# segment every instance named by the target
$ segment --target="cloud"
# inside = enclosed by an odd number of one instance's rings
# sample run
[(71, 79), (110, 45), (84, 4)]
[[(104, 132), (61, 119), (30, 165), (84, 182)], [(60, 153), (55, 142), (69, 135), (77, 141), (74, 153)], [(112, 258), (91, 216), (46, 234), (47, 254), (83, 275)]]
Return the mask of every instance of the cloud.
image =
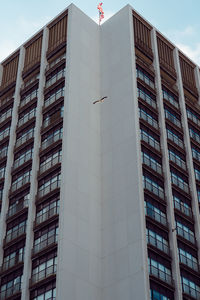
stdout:
[(200, 65), (200, 42), (196, 44), (195, 47), (192, 47), (183, 43), (178, 43), (176, 44), (179, 49), (190, 58), (197, 64)]

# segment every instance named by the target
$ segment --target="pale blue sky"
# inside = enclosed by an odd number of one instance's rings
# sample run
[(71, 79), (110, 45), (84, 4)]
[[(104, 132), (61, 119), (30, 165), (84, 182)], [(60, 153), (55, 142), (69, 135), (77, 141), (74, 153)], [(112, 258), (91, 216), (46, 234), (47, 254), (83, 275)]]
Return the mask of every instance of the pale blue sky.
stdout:
[[(116, 12), (129, 3), (134, 8), (144, 17), (148, 20), (167, 37), (177, 45), (194, 61), (200, 65), (200, 17), (199, 19), (200, 4), (200, 0), (170, 0), (166, 1), (156, 0), (149, 1), (145, 0), (137, 0), (126, 2), (124, 0), (110, 1), (106, 0), (103, 3), (105, 17), (109, 17)], [(0, 62), (38, 30), (60, 12), (66, 8), (71, 2), (62, 0), (33, 0), (35, 1), (15, 0), (5, 1), (1, 0), (0, 29)], [(74, 0), (73, 3), (86, 13), (89, 17), (94, 18), (98, 16), (97, 7), (99, 1), (89, 0), (84, 1)]]

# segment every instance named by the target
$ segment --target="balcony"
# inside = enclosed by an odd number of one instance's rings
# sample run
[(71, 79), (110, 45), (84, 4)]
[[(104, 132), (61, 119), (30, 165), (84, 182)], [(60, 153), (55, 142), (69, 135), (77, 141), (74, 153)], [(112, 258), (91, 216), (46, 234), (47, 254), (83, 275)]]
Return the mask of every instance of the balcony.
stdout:
[(153, 89), (155, 89), (155, 85), (153, 81), (143, 72), (141, 71), (143, 70), (137, 69), (137, 78), (138, 78), (145, 82), (145, 84), (146, 84), (152, 88)]
[(41, 212), (43, 212), (42, 215), (40, 211), (39, 211), (36, 216), (36, 219), (35, 224), (37, 225), (47, 220), (53, 216), (59, 214), (59, 206), (57, 204), (59, 203), (56, 203), (56, 206), (50, 208), (50, 207), (49, 205), (48, 210), (44, 211)]
[(7, 156), (8, 148), (8, 146), (3, 148), (0, 150), (0, 159), (1, 159)]
[(34, 284), (48, 277), (49, 276), (54, 275), (56, 274), (56, 270), (57, 266), (56, 265), (52, 265), (48, 267), (47, 267), (39, 272), (34, 274), (32, 274), (31, 279), (31, 284)]
[(10, 132), (10, 127), (9, 127), (4, 130), (5, 131), (0, 132), (0, 141), (1, 141), (5, 138), (9, 136)]
[(18, 138), (16, 141), (16, 145), (15, 146), (16, 148), (20, 146), (30, 139), (34, 137), (34, 129), (32, 130)]
[(10, 241), (15, 239), (26, 232), (26, 223), (23, 224), (23, 225), (16, 227), (17, 228), (11, 231), (10, 229), (7, 233), (5, 239), (6, 243), (10, 242)]
[(187, 231), (183, 229), (185, 228), (182, 228), (177, 225), (176, 229), (177, 231), (177, 235), (181, 236), (182, 237), (187, 240), (193, 244), (195, 244), (195, 237), (193, 232), (191, 231)]
[(38, 197), (42, 197), (54, 190), (61, 187), (60, 186), (61, 181), (59, 180), (57, 180), (53, 182), (46, 186), (45, 184), (45, 186), (41, 186), (38, 191)]
[(179, 201), (176, 201), (174, 198), (174, 208), (175, 208), (180, 211), (184, 214), (189, 217), (192, 217), (192, 210), (189, 206), (185, 206), (183, 202)]
[(54, 84), (56, 82), (60, 79), (64, 77), (65, 75), (65, 69), (63, 69), (61, 70), (46, 81), (46, 85), (45, 88), (47, 88)]
[(1, 270), (4, 271), (9, 269), (18, 264), (23, 262), (24, 260), (24, 256), (23, 252), (21, 255), (16, 255), (15, 251), (13, 254), (15, 255), (11, 258), (7, 260), (4, 259), (3, 264)]
[(6, 113), (1, 114), (0, 119), (0, 123), (4, 122), (6, 119), (12, 116), (12, 108), (10, 108), (10, 109), (5, 112)]
[(23, 98), (20, 102), (20, 108), (22, 108), (23, 107), (33, 99), (37, 97), (38, 90), (35, 90)]
[(167, 220), (166, 215), (162, 212), (161, 211), (159, 212), (155, 211), (153, 208), (149, 207), (146, 206), (145, 209), (146, 215), (153, 219), (159, 223), (160, 223), (165, 226), (167, 225)]
[(50, 136), (43, 141), (41, 145), (41, 150), (44, 150), (45, 149), (57, 141), (62, 139), (63, 134), (62, 131), (59, 131), (55, 133), (56, 134)]
[(188, 285), (184, 283), (182, 283), (183, 292), (191, 297), (195, 299), (200, 300), (200, 287), (199, 290), (195, 289)]
[(165, 110), (165, 118), (170, 121), (175, 125), (180, 128), (181, 128), (181, 124), (180, 120), (173, 115), (167, 110)]
[(189, 193), (189, 185), (183, 180), (175, 174), (173, 173), (171, 173), (171, 177), (172, 183), (182, 190), (187, 193)]
[(149, 274), (154, 276), (167, 283), (168, 284), (172, 285), (172, 283), (173, 283), (171, 274), (169, 274), (163, 271), (152, 265), (149, 265)]
[(25, 163), (26, 162), (31, 159), (32, 159), (32, 151), (27, 151), (29, 152), (25, 153), (25, 155), (23, 155), (15, 160), (13, 166), (13, 170), (14, 170)]
[(176, 135), (171, 132), (172, 131), (167, 130), (167, 138), (172, 141), (181, 148), (184, 148), (184, 145), (182, 140)]
[(15, 284), (10, 287), (7, 287), (3, 292), (1, 289), (0, 296), (0, 300), (5, 300), (9, 298), (7, 297), (10, 297), (15, 294), (21, 291), (21, 282), (19, 282)]
[(37, 244), (34, 244), (33, 249), (33, 254), (35, 254), (39, 252), (49, 246), (58, 242), (57, 241), (58, 234), (54, 234), (48, 238), (44, 240), (43, 240)]
[(147, 243), (155, 247), (165, 253), (169, 255), (170, 251), (169, 253), (169, 248), (168, 244), (164, 243), (160, 240), (159, 240), (152, 236), (148, 234), (147, 237)]
[(179, 104), (178, 103), (173, 96), (168, 93), (164, 90), (163, 91), (163, 98), (173, 105), (175, 107), (178, 109), (179, 109)]
[(29, 207), (28, 206), (28, 199), (26, 199), (23, 201), (17, 202), (10, 206), (8, 210), (7, 217), (10, 217), (14, 215), (25, 208)]
[(145, 101), (145, 102), (155, 109), (156, 109), (157, 105), (156, 106), (156, 101), (147, 94), (141, 90), (139, 88), (138, 90), (138, 97)]
[(186, 170), (186, 162), (172, 152), (170, 150), (169, 152), (169, 160), (170, 160), (176, 164), (176, 165), (185, 170)]
[(50, 160), (44, 161), (44, 162), (40, 164), (39, 174), (42, 174), (43, 173), (57, 164), (61, 162), (62, 156), (63, 155), (57, 155), (57, 156), (53, 158)]
[(187, 115), (188, 119), (189, 119), (199, 126), (200, 126), (200, 121), (199, 117), (198, 117), (193, 113), (189, 110), (187, 108), (186, 112), (187, 110)]
[(38, 74), (34, 76), (29, 80), (23, 83), (21, 87), (21, 90), (25, 88), (31, 84), (35, 81), (39, 79), (40, 75), (39, 72)]
[(155, 149), (160, 152), (160, 143), (154, 139), (154, 138), (149, 135), (144, 131), (141, 130), (141, 140), (145, 142)]
[(140, 118), (147, 122), (149, 124), (153, 127), (158, 130), (158, 124), (157, 120), (156, 120), (149, 115), (144, 111), (140, 109), (139, 114), (140, 112)]
[(197, 259), (193, 260), (195, 259), (191, 259), (187, 257), (181, 253), (179, 251), (179, 258), (180, 262), (184, 264), (185, 265), (186, 265), (190, 268), (196, 271), (197, 273), (198, 271), (198, 266)]
[(143, 165), (144, 164), (148, 166), (153, 170), (161, 175), (162, 173), (162, 166), (157, 162), (153, 159), (152, 159), (143, 153), (142, 158)]
[(12, 95), (11, 95), (5, 98), (0, 101), (0, 107), (1, 107), (5, 104), (9, 102), (10, 100), (14, 98), (14, 94)]
[(45, 100), (44, 101), (44, 108), (48, 107), (49, 106), (60, 98), (63, 97), (64, 97), (64, 88), (62, 88), (60, 89), (53, 94)]
[(21, 118), (18, 120), (18, 128), (30, 120), (36, 116), (36, 108), (34, 108), (34, 109), (30, 111), (30, 112), (26, 114)]
[(30, 181), (30, 174), (28, 175), (23, 177), (22, 179), (14, 181), (11, 186), (11, 192), (13, 192), (17, 190), (27, 183), (31, 182)]
[(162, 199), (164, 199), (164, 192), (163, 188), (160, 187), (155, 185), (148, 181), (149, 180), (144, 179), (144, 188), (148, 190), (157, 196)]

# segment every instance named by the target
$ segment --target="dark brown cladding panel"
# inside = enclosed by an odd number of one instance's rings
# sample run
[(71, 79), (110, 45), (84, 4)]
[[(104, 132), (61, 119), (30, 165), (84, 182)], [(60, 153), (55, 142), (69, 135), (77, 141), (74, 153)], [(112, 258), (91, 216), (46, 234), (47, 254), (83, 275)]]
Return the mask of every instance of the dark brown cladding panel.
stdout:
[(195, 81), (195, 77), (194, 73), (195, 65), (184, 56), (183, 54), (179, 53), (180, 66), (181, 70), (183, 85), (184, 85), (186, 89), (191, 90), (198, 98), (198, 95)]
[(160, 66), (162, 67), (174, 75), (176, 74), (175, 69), (173, 56), (173, 52), (174, 48), (169, 42), (165, 41), (165, 39), (157, 33), (157, 39), (158, 51)]
[(64, 15), (61, 16), (51, 24), (49, 26), (49, 38), (48, 49), (48, 53), (52, 52), (54, 50), (61, 44), (64, 42), (66, 42), (67, 30), (67, 12), (65, 12)]
[(26, 49), (24, 67), (23, 72), (25, 72), (29, 69), (31, 68), (36, 64), (40, 62), (41, 58), (42, 40), (42, 32), (41, 32), (32, 40), (26, 45), (25, 46)]
[(152, 27), (144, 20), (134, 12), (133, 13), (134, 32), (135, 43), (136, 47), (137, 47), (143, 52), (147, 55), (150, 55), (150, 57), (153, 57), (151, 41), (151, 31)]
[(14, 82), (16, 81), (17, 75), (18, 66), (19, 58), (19, 50), (18, 52), (11, 56), (8, 60), (3, 63), (3, 72), (1, 88), (2, 89)]

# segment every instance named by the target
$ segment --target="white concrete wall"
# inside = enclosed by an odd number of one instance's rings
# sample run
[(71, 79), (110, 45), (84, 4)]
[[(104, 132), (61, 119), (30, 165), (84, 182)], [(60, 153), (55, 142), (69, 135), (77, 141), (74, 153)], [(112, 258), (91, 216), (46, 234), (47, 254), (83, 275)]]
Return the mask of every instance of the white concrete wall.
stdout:
[(100, 145), (100, 106), (91, 103), (100, 96), (99, 89), (100, 84), (99, 77), (99, 28), (97, 24), (89, 18), (73, 5), (70, 5), (68, 13), (68, 32), (66, 66), (66, 80), (64, 114), (64, 127), (63, 150), (61, 194), (61, 202), (59, 222), (58, 259), (57, 286), (57, 294), (56, 298), (60, 300), (101, 300), (101, 210)]
[(145, 227), (144, 208), (140, 151), (140, 136), (138, 116), (138, 105), (136, 93), (136, 79), (132, 11), (130, 6), (126, 6), (121, 11), (111, 18), (101, 26), (101, 96), (108, 96), (108, 100), (101, 106), (101, 131), (102, 189), (102, 264), (102, 285), (103, 289), (102, 300), (142, 300), (149, 299), (149, 294)]

